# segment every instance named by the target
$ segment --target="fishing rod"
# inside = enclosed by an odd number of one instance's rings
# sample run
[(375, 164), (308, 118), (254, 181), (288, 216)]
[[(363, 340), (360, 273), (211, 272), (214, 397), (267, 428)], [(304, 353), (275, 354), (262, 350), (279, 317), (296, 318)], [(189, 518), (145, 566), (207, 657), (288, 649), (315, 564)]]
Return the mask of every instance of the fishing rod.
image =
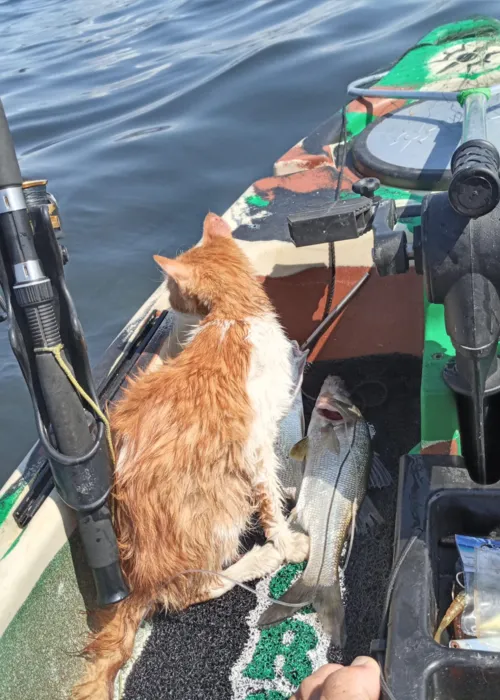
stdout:
[(90, 368), (84, 335), (72, 298), (66, 285), (63, 268), (68, 256), (53, 231), (59, 220), (54, 215), (54, 198), (45, 190), (46, 181), (23, 182), (4, 108), (0, 100), (0, 285), (3, 290), (3, 302), (0, 307), (9, 322), (9, 340), (26, 382), (32, 400), (40, 441), (47, 455), (57, 492), (66, 505), (74, 511), (87, 562), (92, 571), (99, 606), (115, 603), (127, 597), (129, 592), (120, 567), (118, 547), (108, 502), (111, 489), (113, 449), (107, 419), (100, 408)]

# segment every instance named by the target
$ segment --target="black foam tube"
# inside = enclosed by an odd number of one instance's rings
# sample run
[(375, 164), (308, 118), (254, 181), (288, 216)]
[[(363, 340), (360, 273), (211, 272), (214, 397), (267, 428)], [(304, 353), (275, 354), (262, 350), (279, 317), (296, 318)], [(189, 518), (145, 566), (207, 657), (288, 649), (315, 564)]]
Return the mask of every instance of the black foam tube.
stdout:
[(472, 218), (476, 218), (487, 214), (495, 208), (500, 201), (500, 182), (499, 173), (500, 157), (496, 147), (487, 138), (486, 116), (487, 104), (487, 97), (481, 93), (472, 93), (465, 99), (464, 107), (462, 142), (455, 151), (451, 161), (452, 179), (449, 186), (449, 201), (458, 214)]

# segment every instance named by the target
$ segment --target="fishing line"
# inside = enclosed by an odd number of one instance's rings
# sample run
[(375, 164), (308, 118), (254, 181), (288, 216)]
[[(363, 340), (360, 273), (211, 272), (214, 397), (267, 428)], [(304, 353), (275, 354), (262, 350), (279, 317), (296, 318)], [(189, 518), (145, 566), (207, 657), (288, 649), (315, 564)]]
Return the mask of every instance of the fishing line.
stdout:
[[(351, 556), (354, 541), (357, 511), (355, 507), (357, 496), (357, 481), (356, 484), (356, 490), (355, 497), (353, 502), (351, 520), (351, 537), (349, 547), (344, 563), (342, 571), (345, 572)], [(353, 450), (352, 450), (354, 442), (355, 432), (356, 426), (358, 421), (356, 421), (353, 428), (353, 436), (350, 447), (349, 452), (352, 453), (353, 459), (355, 466), (355, 473), (357, 476), (358, 466), (356, 458)], [(344, 430), (347, 439), (347, 424), (345, 421), (344, 426)]]
[[(347, 128), (346, 105), (344, 104), (341, 111), (341, 122), (339, 147), (342, 148), (341, 160), (338, 179), (335, 193), (334, 202), (338, 201), (340, 196), (345, 167), (346, 163), (347, 149), (346, 139), (347, 135)], [(322, 321), (324, 321), (330, 312), (330, 308), (334, 298), (336, 275), (336, 269), (335, 246), (333, 242), (328, 243), (329, 251), (329, 266), (331, 273)]]
[[(335, 498), (335, 494), (342, 469), (344, 466), (347, 459), (351, 453), (355, 437), (355, 428), (358, 422), (356, 419), (352, 433), (351, 443), (348, 448), (342, 462), (339, 467), (337, 474), (335, 483), (330, 500), (326, 522), (328, 528), (328, 525), (331, 515)], [(327, 538), (325, 535), (321, 562), (316, 582), (313, 589), (312, 599), (314, 599), (316, 592), (319, 587), (319, 582), (322, 572), (326, 555), (327, 545)], [(344, 429), (347, 438), (347, 424), (344, 420)], [(305, 607), (305, 602), (301, 604)], [(343, 569), (345, 570), (346, 563)]]
[(267, 594), (258, 592), (249, 586), (221, 572), (218, 572), (206, 569), (189, 569), (178, 572), (167, 580), (164, 585), (168, 585), (171, 581), (184, 574), (198, 573), (211, 575), (219, 578), (223, 578), (258, 597), (264, 598), (273, 603), (277, 603), (284, 606), (294, 608), (301, 608), (312, 604), (312, 601), (297, 603), (287, 603), (279, 600), (267, 595)]
[[(419, 528), (406, 544), (393, 568), (390, 576), (386, 594), (382, 616), (378, 632), (379, 641), (385, 641), (390, 605), (395, 584), (400, 570), (407, 556), (417, 539), (422, 534), (422, 530)], [(383, 660), (384, 652), (380, 651), (375, 651), (374, 656), (380, 667), (380, 680), (383, 691), (390, 700), (397, 700), (388, 685), (386, 680)]]

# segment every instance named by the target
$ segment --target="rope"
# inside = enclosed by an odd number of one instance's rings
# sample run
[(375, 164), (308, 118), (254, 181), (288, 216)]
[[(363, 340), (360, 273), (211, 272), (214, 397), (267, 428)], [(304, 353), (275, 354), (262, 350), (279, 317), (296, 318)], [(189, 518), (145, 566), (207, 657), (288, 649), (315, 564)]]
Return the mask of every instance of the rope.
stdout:
[(114, 466), (116, 462), (114, 449), (109, 421), (101, 409), (86, 392), (76, 379), (62, 354), (64, 347), (63, 343), (50, 347), (44, 347), (34, 348), (35, 353), (49, 353), (53, 355), (57, 363), (79, 395), (85, 400), (105, 426), (106, 436), (108, 446), (113, 464)]

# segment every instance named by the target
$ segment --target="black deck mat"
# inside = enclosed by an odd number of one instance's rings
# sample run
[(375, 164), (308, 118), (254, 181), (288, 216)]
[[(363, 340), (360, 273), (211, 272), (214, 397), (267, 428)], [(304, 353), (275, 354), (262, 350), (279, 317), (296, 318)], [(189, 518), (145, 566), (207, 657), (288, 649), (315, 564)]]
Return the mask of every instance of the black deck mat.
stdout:
[[(306, 372), (303, 392), (315, 398), (327, 374), (337, 374), (343, 378), (367, 420), (375, 426), (374, 449), (379, 453), (394, 479), (392, 487), (369, 493), (386, 522), (372, 534), (356, 537), (345, 580), (347, 645), (343, 652), (330, 648), (328, 654), (329, 660), (349, 663), (357, 654), (368, 654), (371, 640), (376, 636), (391, 566), (399, 457), (419, 443), (419, 422), (421, 361), (415, 357), (392, 355), (349, 359), (337, 362), (317, 362)], [(256, 605), (255, 596), (237, 588), (217, 601), (197, 606), (177, 615), (157, 615), (154, 620), (152, 633), (127, 680), (124, 700), (233, 700), (230, 673), (248, 639), (249, 631), (245, 618)], [(281, 700), (283, 694), (268, 690), (248, 695), (248, 700)], [(305, 398), (306, 418), (310, 418), (313, 402)]]

